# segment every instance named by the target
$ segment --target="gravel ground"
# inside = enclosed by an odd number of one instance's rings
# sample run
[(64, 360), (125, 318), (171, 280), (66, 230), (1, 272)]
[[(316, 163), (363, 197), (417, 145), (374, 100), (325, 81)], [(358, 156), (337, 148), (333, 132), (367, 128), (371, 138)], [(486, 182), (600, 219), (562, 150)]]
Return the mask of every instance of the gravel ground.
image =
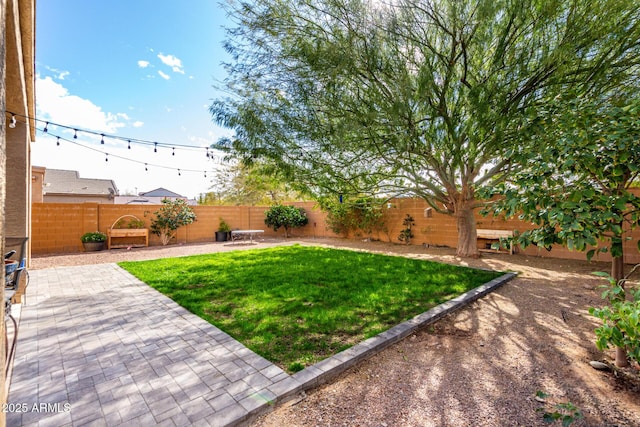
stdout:
[[(321, 244), (396, 254), (477, 267), (517, 271), (520, 276), (492, 294), (420, 331), (348, 371), (333, 381), (281, 405), (251, 424), (262, 427), (287, 426), (543, 426), (542, 413), (559, 403), (572, 402), (586, 417), (574, 426), (640, 426), (640, 394), (638, 388), (608, 372), (596, 371), (588, 365), (590, 360), (612, 360), (613, 352), (600, 352), (595, 348), (593, 331), (599, 321), (588, 314), (588, 307), (601, 305), (599, 285), (603, 282), (590, 272), (608, 270), (607, 263), (547, 259), (520, 255), (488, 254), (477, 260), (458, 259), (452, 250), (404, 246), (379, 242), (364, 242), (335, 239), (291, 241), (285, 243)], [(271, 246), (284, 243), (276, 240), (266, 240), (257, 245), (204, 244), (132, 249), (33, 258), (31, 268), (137, 260)], [(535, 395), (540, 389), (550, 395), (544, 403), (536, 400)], [(637, 371), (632, 368), (631, 374), (637, 376)]]

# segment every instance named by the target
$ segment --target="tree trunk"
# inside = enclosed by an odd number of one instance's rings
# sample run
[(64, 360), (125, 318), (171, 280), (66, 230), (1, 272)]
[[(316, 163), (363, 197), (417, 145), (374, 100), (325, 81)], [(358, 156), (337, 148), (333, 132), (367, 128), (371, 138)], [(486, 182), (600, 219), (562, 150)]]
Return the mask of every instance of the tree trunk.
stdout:
[[(624, 278), (624, 265), (623, 256), (613, 257), (611, 267), (611, 277), (624, 288), (624, 283), (619, 282)], [(615, 365), (618, 367), (625, 367), (629, 366), (626, 348), (616, 347), (615, 356)]]
[(457, 223), (458, 241), (456, 255), (460, 257), (473, 258), (479, 258), (479, 253), (477, 243), (477, 239), (476, 222), (474, 212), (473, 203), (466, 202), (461, 207), (460, 205), (455, 214)]

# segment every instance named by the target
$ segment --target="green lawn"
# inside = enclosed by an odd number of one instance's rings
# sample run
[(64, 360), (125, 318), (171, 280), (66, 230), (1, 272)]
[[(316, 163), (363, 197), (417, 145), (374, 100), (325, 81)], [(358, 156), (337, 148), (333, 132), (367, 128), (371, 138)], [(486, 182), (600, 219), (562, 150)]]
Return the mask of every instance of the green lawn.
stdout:
[(296, 371), (334, 354), (492, 279), (501, 274), (419, 260), (361, 252), (295, 245), (264, 249), (246, 250), (137, 262), (123, 262), (119, 265), (190, 311), (220, 328), (257, 353), (285, 369)]

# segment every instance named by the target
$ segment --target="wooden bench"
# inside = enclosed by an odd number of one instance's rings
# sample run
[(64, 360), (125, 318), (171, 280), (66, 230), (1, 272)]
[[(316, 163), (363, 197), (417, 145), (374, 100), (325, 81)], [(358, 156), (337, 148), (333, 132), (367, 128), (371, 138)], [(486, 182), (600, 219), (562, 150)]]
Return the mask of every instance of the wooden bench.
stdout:
[[(483, 229), (477, 229), (477, 238), (485, 239), (490, 240), (498, 240), (506, 238), (514, 238), (514, 231), (510, 230), (505, 230)], [(512, 254), (514, 253), (513, 243), (511, 240), (509, 249), (509, 253)], [(494, 249), (489, 251), (495, 251)]]

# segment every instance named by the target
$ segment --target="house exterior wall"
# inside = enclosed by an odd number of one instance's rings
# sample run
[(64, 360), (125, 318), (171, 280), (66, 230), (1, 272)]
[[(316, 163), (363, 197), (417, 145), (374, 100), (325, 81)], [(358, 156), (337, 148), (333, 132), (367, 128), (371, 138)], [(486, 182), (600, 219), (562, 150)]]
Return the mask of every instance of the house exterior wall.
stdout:
[[(0, 126), (0, 207), (2, 211), (0, 222), (0, 242), (4, 253), (6, 237), (26, 237), (30, 236), (31, 212), (31, 180), (30, 145), (35, 139), (35, 129), (32, 119), (35, 115), (34, 75), (35, 43), (34, 35), (35, 27), (35, 0), (0, 0), (0, 110), (18, 114), (15, 128), (8, 127), (12, 116), (5, 115)], [(8, 381), (2, 368), (0, 376), (0, 403), (5, 403), (8, 390)], [(5, 367), (5, 341), (0, 339), (0, 366)], [(0, 333), (5, 333), (4, 310), (0, 310)], [(0, 425), (5, 425), (5, 413), (0, 411)], [(4, 301), (4, 287), (1, 288), (2, 296)]]
[(31, 171), (31, 181), (32, 203), (41, 203), (44, 201), (43, 196), (44, 180), (45, 168), (37, 166), (32, 166)]
[[(5, 117), (0, 124), (0, 208), (1, 212), (0, 219), (1, 247), (3, 255), (5, 250), (4, 238), (5, 234), (6, 184), (6, 135), (7, 121)], [(0, 12), (0, 74), (4, 76), (6, 72), (6, 36), (5, 32), (6, 26), (6, 15)], [(0, 373), (0, 403), (4, 404), (7, 400), (7, 391), (5, 373), (3, 368)], [(0, 78), (0, 110), (5, 111), (6, 105), (6, 97), (5, 80)], [(6, 361), (6, 347), (5, 340), (0, 340), (0, 366), (4, 366)], [(0, 334), (6, 337), (6, 332), (5, 315), (4, 310), (0, 310)], [(6, 10), (7, 0), (0, 0), (0, 11)], [(0, 425), (6, 425), (6, 417), (4, 413), (0, 413)], [(3, 268), (1, 275), (2, 282), (5, 282), (5, 272)], [(0, 292), (4, 301), (4, 286)]]

